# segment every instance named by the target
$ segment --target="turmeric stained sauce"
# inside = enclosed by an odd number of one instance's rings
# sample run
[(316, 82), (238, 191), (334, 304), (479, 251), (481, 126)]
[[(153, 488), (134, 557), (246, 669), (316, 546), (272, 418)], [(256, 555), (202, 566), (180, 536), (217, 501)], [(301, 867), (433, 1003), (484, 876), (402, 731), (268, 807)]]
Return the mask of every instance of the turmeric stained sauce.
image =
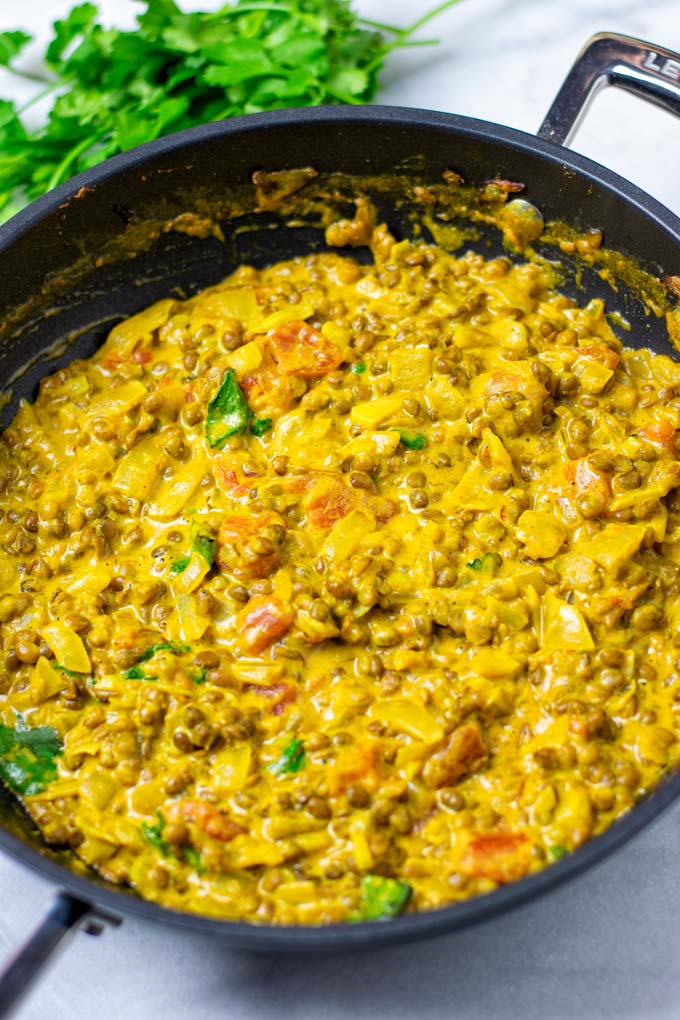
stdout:
[(67, 845), (101, 874), (167, 906), (256, 922), (318, 924), (442, 907), (537, 871), (604, 830), (678, 761), (678, 622), (680, 366), (666, 358), (622, 348), (598, 299), (581, 308), (557, 291), (548, 269), (394, 240), (379, 226), (372, 267), (331, 252), (256, 270), (243, 266), (223, 283), (185, 302), (166, 299), (117, 326), (96, 355), (44, 379), (35, 405), (24, 404), (0, 443), (0, 618), (5, 659), (0, 676), (0, 770), (52, 844)]

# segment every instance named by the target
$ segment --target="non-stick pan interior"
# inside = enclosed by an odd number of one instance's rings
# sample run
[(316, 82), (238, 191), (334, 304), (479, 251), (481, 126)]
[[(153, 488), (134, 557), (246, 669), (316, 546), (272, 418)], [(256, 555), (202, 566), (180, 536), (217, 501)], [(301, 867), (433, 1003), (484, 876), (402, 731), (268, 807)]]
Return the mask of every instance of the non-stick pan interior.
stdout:
[[(578, 229), (602, 228), (607, 246), (637, 258), (644, 269), (659, 277), (680, 268), (676, 218), (644, 196), (600, 167), (600, 180), (593, 180), (567, 162), (587, 162), (556, 149), (546, 159), (545, 144), (511, 131), (458, 118), (412, 111), (369, 108), (349, 114), (341, 110), (305, 111), (304, 120), (288, 111), (195, 129), (116, 158), (42, 200), (0, 230), (0, 289), (3, 317), (0, 321), (0, 377), (11, 398), (0, 417), (3, 428), (15, 413), (19, 397), (33, 398), (40, 377), (77, 356), (90, 355), (115, 322), (168, 295), (189, 295), (218, 281), (243, 261), (261, 265), (324, 248), (323, 231), (304, 215), (293, 218), (256, 210), (250, 178), (254, 170), (313, 166), (323, 177), (339, 170), (356, 176), (356, 190), (370, 192), (376, 176), (389, 175), (396, 185), (373, 193), (381, 216), (398, 238), (412, 233), (414, 212), (408, 201), (408, 180), (440, 181), (443, 170), (454, 168), (475, 184), (500, 176), (525, 183), (523, 196), (540, 208), (546, 220), (563, 220)], [(628, 343), (668, 350), (665, 326), (625, 284), (615, 292), (594, 270), (581, 269), (579, 288), (569, 258), (552, 247), (544, 252), (551, 259), (559, 258), (567, 271), (563, 290), (581, 301), (593, 296), (604, 296), (610, 310), (618, 309), (633, 327), (624, 337)], [(219, 225), (225, 240), (174, 230), (171, 224), (188, 211)], [(464, 244), (492, 257), (503, 249), (501, 231), (477, 223), (478, 238)]]
[[(443, 170), (453, 168), (478, 185), (499, 176), (526, 184), (523, 196), (540, 208), (546, 220), (563, 220), (577, 229), (601, 228), (607, 246), (637, 259), (644, 270), (658, 277), (680, 271), (680, 221), (658, 204), (602, 168), (517, 132), (455, 117), (412, 111), (371, 108), (357, 111), (325, 110), (293, 114), (289, 111), (192, 130), (115, 159), (39, 201), (0, 230), (0, 378), (9, 398), (0, 415), (2, 428), (12, 419), (20, 398), (34, 398), (40, 378), (72, 360), (92, 354), (114, 324), (164, 296), (188, 296), (222, 278), (243, 262), (259, 266), (326, 248), (323, 230), (310, 219), (256, 211), (250, 181), (252, 171), (312, 166), (323, 176), (337, 171), (357, 175), (356, 189), (373, 195), (381, 218), (398, 237), (412, 235), (415, 223), (409, 201), (393, 200), (388, 189), (373, 189), (369, 177), (392, 175), (406, 187), (416, 173), (420, 180), (440, 182)], [(604, 281), (597, 267), (578, 266), (562, 253), (537, 243), (537, 251), (564, 264), (564, 291), (581, 303), (598, 296), (630, 323), (630, 331), (618, 332), (625, 343), (674, 355), (663, 318), (652, 314), (634, 286)], [(0, 824), (40, 851), (45, 849), (35, 828), (7, 793), (0, 789)], [(463, 243), (489, 257), (506, 251), (499, 229), (476, 224), (477, 235)], [(188, 211), (220, 227), (196, 236), (169, 226)]]

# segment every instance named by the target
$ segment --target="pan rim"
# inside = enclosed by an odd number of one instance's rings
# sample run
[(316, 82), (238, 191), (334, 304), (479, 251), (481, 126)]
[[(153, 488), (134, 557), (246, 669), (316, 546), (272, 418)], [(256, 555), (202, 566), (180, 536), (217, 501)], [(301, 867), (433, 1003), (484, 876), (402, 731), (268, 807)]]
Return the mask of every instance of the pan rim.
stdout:
[(191, 148), (219, 137), (243, 136), (272, 127), (298, 127), (302, 119), (311, 126), (352, 124), (448, 130), (453, 134), (499, 142), (528, 155), (540, 154), (552, 163), (586, 176), (606, 190), (624, 198), (680, 242), (680, 216), (642, 189), (601, 164), (579, 153), (533, 134), (490, 121), (421, 108), (368, 104), (360, 107), (329, 106), (291, 108), (241, 116), (192, 127), (143, 144), (109, 159), (79, 174), (32, 202), (0, 227), (0, 253), (39, 221), (62, 208), (84, 188), (95, 189), (120, 173), (145, 166), (154, 158)]
[(384, 922), (336, 923), (328, 925), (263, 925), (219, 919), (203, 914), (179, 911), (142, 898), (132, 891), (107, 884), (102, 880), (73, 872), (65, 865), (43, 854), (0, 826), (0, 849), (17, 862), (53, 882), (66, 893), (101, 910), (104, 916), (130, 915), (141, 920), (170, 925), (178, 930), (221, 938), (233, 948), (263, 952), (291, 952), (301, 950), (321, 954), (340, 949), (351, 951), (365, 947), (415, 941), (460, 930), (489, 920), (553, 891), (601, 862), (645, 828), (680, 796), (680, 771), (677, 771), (602, 833), (588, 840), (570, 855), (534, 874), (502, 886), (491, 892), (435, 910), (404, 914)]
[[(110, 912), (172, 925), (174, 929), (217, 936), (235, 948), (268, 952), (308, 951), (325, 953), (338, 949), (348, 950), (426, 938), (468, 927), (519, 906), (559, 886), (603, 860), (651, 822), (680, 795), (680, 772), (676, 772), (605, 831), (560, 861), (535, 874), (482, 895), (433, 911), (403, 915), (386, 922), (367, 922), (352, 924), (277, 926), (231, 921), (174, 910), (70, 870), (67, 866), (43, 854), (0, 826), (0, 848), (16, 861), (53, 882), (72, 895)], [(502, 143), (520, 154), (540, 155), (551, 163), (574, 171), (628, 202), (680, 245), (680, 218), (643, 190), (589, 158), (524, 131), (459, 115), (415, 108), (371, 105), (356, 108), (338, 107), (295, 108), (245, 116), (198, 126), (149, 142), (82, 173), (26, 207), (0, 228), (0, 252), (4, 252), (38, 223), (56, 213), (84, 187), (96, 189), (123, 172), (141, 169), (157, 158), (190, 149), (220, 137), (241, 137), (273, 127), (300, 126), (301, 120), (310, 126), (367, 124), (374, 128), (422, 128)]]

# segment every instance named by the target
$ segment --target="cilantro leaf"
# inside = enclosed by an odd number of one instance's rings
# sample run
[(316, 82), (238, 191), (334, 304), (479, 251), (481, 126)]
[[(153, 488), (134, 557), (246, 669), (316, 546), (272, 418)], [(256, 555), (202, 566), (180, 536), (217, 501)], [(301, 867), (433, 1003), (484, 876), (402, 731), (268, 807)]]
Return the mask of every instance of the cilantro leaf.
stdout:
[(182, 854), (187, 864), (195, 870), (201, 876), (205, 871), (205, 866), (201, 854), (192, 847), (186, 845), (182, 847)]
[(0, 724), (0, 777), (14, 792), (24, 796), (32, 796), (40, 793), (57, 778), (56, 758), (63, 754), (63, 746), (57, 731), (49, 726), (42, 726), (32, 729), (27, 727), (22, 716), (18, 714), (15, 728)]
[(477, 558), (466, 564), (467, 568), (477, 573), (491, 575), (495, 574), (501, 563), (501, 558), (497, 553), (487, 552), (482, 557)]
[(149, 647), (137, 658), (137, 665), (149, 661), (157, 652), (166, 650), (175, 655), (181, 655), (191, 651), (191, 646), (185, 643), (165, 642), (160, 642)]
[(153, 824), (145, 822), (141, 823), (141, 830), (144, 837), (149, 844), (157, 849), (164, 855), (168, 854), (169, 847), (168, 843), (163, 838), (163, 834), (166, 824), (166, 822), (160, 810), (156, 810), (157, 822)]
[(148, 676), (140, 666), (134, 666), (123, 671), (123, 678), (130, 680), (147, 680), (156, 679), (156, 677)]
[(256, 419), (251, 426), (251, 430), (254, 436), (261, 437), (272, 429), (273, 423), (271, 417), (266, 417), (268, 418)]
[(401, 880), (376, 875), (369, 874), (362, 876), (361, 883), (362, 905), (359, 920), (385, 920), (401, 913), (408, 903), (413, 891), (409, 884)]
[(173, 575), (177, 575), (183, 572), (188, 566), (190, 562), (190, 556), (182, 556), (173, 561), (170, 567), (170, 573)]
[(300, 739), (294, 738), (287, 744), (278, 760), (269, 767), (269, 770), (277, 776), (296, 773), (306, 767), (306, 759), (303, 742)]
[(568, 848), (562, 845), (554, 845), (549, 848), (548, 854), (551, 861), (557, 861), (568, 855)]
[(209, 403), (206, 420), (206, 437), (209, 447), (221, 449), (229, 437), (243, 431), (248, 425), (250, 413), (245, 397), (237, 381), (233, 369), (227, 369), (222, 383), (217, 393)]
[(28, 43), (32, 41), (32, 36), (22, 31), (6, 31), (0, 33), (0, 66), (5, 67), (9, 67), (14, 58), (18, 55)]
[(216, 553), (216, 540), (213, 538), (204, 534), (197, 533), (193, 540), (193, 550), (199, 554), (205, 561), (210, 568), (213, 565)]
[(54, 36), (46, 51), (45, 62), (54, 69), (58, 68), (63, 59), (64, 52), (77, 39), (84, 41), (87, 37), (88, 32), (92, 27), (98, 15), (97, 7), (89, 2), (74, 6), (65, 19), (58, 19), (53, 23)]

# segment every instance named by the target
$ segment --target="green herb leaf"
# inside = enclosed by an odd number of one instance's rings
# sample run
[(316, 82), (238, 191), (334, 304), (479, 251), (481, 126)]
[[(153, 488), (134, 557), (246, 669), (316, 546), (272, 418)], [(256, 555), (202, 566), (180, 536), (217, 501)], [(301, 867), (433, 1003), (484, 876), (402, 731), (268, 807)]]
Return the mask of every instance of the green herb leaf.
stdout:
[(54, 669), (62, 673), (68, 677), (73, 678), (79, 678), (88, 675), (75, 672), (56, 662), (52, 662), (51, 664)]
[(250, 415), (245, 397), (237, 382), (233, 369), (227, 369), (224, 379), (215, 397), (209, 402), (206, 421), (206, 437), (208, 444), (211, 448), (222, 448), (229, 437), (242, 431), (247, 427)]
[(412, 450), (422, 450), (426, 444), (426, 438), (423, 434), (419, 433), (403, 431), (400, 430), (400, 440), (403, 445)]
[(384, 920), (400, 914), (407, 905), (412, 894), (412, 889), (409, 884), (401, 880), (369, 874), (363, 876), (361, 880), (362, 905), (359, 920)]
[[(64, 52), (76, 39), (84, 43), (98, 15), (97, 7), (89, 3), (84, 3), (74, 7), (65, 19), (56, 20), (53, 25), (54, 36), (46, 52), (45, 59), (46, 63), (54, 69), (58, 69), (63, 59)], [(78, 66), (78, 58), (73, 62), (73, 66)], [(65, 66), (69, 66), (68, 60)]]
[(62, 742), (56, 730), (48, 726), (42, 726), (32, 729), (27, 727), (22, 716), (18, 714), (15, 728), (0, 724), (0, 778), (15, 792), (23, 796), (32, 796), (43, 792), (49, 784), (57, 778), (57, 769), (56, 760), (63, 752)]
[(367, 371), (367, 367), (365, 363), (361, 362), (357, 362), (351, 366), (350, 371), (355, 374), (363, 374)]
[(134, 666), (123, 671), (123, 678), (130, 680), (140, 680), (155, 679), (148, 676), (140, 666)]
[[(123, 31), (101, 25), (96, 5), (82, 2), (53, 24), (53, 35), (43, 57), (48, 78), (14, 67), (12, 62), (30, 39), (24, 31), (0, 33), (0, 66), (48, 86), (53, 96), (48, 116), (38, 130), (31, 130), (13, 106), (10, 116), (0, 108), (0, 214), (6, 216), (59, 183), (131, 146), (197, 124), (277, 107), (372, 102), (386, 58), (395, 50), (412, 44), (409, 37), (434, 15), (458, 2), (447, 0), (403, 30), (362, 20), (349, 0), (236, 0), (215, 11), (184, 12), (173, 0), (144, 0), (134, 28)], [(222, 444), (228, 433), (217, 433), (215, 443)]]
[(205, 871), (205, 866), (201, 854), (191, 846), (182, 846), (182, 853), (187, 864), (195, 870), (201, 876)]
[(157, 822), (153, 824), (144, 822), (141, 825), (141, 830), (144, 837), (148, 843), (156, 848), (164, 855), (168, 854), (169, 847), (168, 843), (163, 839), (163, 834), (166, 824), (165, 820), (160, 810), (156, 810)]
[(253, 436), (260, 437), (268, 432), (272, 429), (273, 423), (271, 418), (264, 418), (260, 419), (256, 419), (253, 423), (251, 429)]
[(216, 543), (215, 539), (201, 533), (197, 533), (193, 540), (193, 548), (205, 561), (209, 567), (212, 567), (215, 559), (216, 549)]
[(278, 760), (269, 767), (269, 770), (276, 775), (292, 774), (300, 771), (306, 767), (306, 759), (303, 742), (295, 737), (287, 744)]
[(190, 556), (183, 556), (173, 561), (170, 567), (170, 573), (173, 575), (177, 575), (181, 573), (186, 569), (190, 562)]
[(181, 655), (191, 651), (191, 646), (185, 643), (165, 642), (161, 642), (151, 646), (137, 659), (137, 663), (141, 663), (149, 661), (157, 652), (164, 651), (168, 651), (175, 655)]
[(466, 564), (469, 569), (481, 574), (494, 575), (501, 564), (502, 560), (498, 554), (489, 552), (480, 557)]
[(22, 31), (6, 31), (0, 33), (0, 66), (9, 67), (14, 59), (32, 39), (32, 36)]
[(197, 685), (202, 685), (206, 682), (207, 678), (207, 669), (202, 669), (191, 677), (193, 683)]
[(562, 845), (555, 845), (550, 847), (548, 851), (549, 856), (552, 861), (557, 861), (568, 855), (568, 848)]

